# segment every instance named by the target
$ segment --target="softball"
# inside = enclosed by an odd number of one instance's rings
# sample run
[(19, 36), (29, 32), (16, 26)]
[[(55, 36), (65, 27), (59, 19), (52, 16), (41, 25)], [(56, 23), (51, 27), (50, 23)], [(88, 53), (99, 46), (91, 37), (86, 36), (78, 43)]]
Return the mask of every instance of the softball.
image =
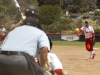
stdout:
[(79, 28), (76, 28), (75, 31), (78, 32), (79, 30)]

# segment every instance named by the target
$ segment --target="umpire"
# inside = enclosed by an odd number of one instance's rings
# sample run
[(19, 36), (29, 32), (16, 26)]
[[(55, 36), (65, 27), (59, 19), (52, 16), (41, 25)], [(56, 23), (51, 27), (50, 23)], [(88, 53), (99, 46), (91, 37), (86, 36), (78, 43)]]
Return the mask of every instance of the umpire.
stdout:
[[(41, 30), (33, 26), (38, 26), (39, 24), (39, 23), (35, 17), (37, 16), (36, 8), (33, 5), (32, 7), (31, 6), (32, 10), (31, 9), (32, 14), (26, 17), (26, 19), (25, 19), (23, 24), (22, 25), (22, 26), (17, 27), (13, 30), (8, 33), (1, 47), (0, 54), (0, 75), (48, 75), (43, 68), (44, 68), (44, 66), (47, 61), (47, 54), (50, 50), (50, 46), (48, 38), (46, 34)], [(39, 50), (41, 58), (42, 66), (40, 67), (34, 60), (34, 58), (37, 52), (37, 50)], [(27, 9), (26, 10), (27, 12), (31, 12)], [(33, 15), (31, 18), (30, 16), (33, 14)], [(34, 13), (36, 12), (36, 14)]]

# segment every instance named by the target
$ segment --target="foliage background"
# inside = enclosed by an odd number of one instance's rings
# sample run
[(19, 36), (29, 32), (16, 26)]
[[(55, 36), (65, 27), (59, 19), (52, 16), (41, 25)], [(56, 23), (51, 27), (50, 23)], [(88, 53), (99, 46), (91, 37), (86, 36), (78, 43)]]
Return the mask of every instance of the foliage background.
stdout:
[[(71, 33), (75, 33), (75, 28), (79, 28), (84, 25), (84, 21), (83, 17), (89, 17), (88, 20), (89, 20), (91, 25), (94, 27), (95, 31), (95, 32), (99, 34), (100, 32), (100, 20), (99, 15), (100, 17), (100, 11), (96, 11), (96, 9), (100, 7), (100, 0), (88, 0), (90, 1), (84, 0), (17, 0), (19, 3), (21, 7), (22, 11), (24, 11), (25, 7), (30, 5), (34, 5), (37, 6), (38, 9), (40, 14), (39, 16), (39, 20), (43, 30), (46, 32), (53, 33), (66, 33), (70, 34)], [(0, 25), (5, 25), (6, 29), (9, 30), (9, 26), (17, 19), (19, 18), (20, 20), (21, 16), (18, 12), (13, 2), (13, 0), (0, 0)], [(79, 16), (75, 18), (71, 17), (71, 14), (76, 14), (79, 13), (82, 15), (77, 15)], [(68, 14), (70, 15), (66, 15), (66, 11), (70, 12)], [(89, 13), (90, 11), (94, 13), (95, 14), (91, 14)]]

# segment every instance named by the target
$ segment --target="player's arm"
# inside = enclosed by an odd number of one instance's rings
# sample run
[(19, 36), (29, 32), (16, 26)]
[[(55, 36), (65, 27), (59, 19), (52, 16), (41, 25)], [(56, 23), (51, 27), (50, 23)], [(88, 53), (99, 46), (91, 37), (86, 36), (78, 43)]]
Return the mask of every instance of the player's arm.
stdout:
[(47, 62), (47, 55), (50, 50), (50, 45), (47, 35), (44, 33), (43, 32), (41, 36), (40, 36), (38, 44), (40, 56), (40, 61), (39, 59), (41, 67), (45, 69), (45, 65)]
[(44, 68), (47, 61), (47, 57), (48, 49), (47, 47), (42, 47), (40, 50), (40, 57), (41, 67)]
[(17, 27), (22, 25), (24, 20), (26, 19), (26, 16), (22, 15), (22, 16), (21, 20), (17, 23), (10, 26), (10, 31), (16, 28)]
[(10, 31), (16, 28), (17, 27), (22, 25), (22, 21), (21, 21), (16, 24), (11, 25), (10, 27)]
[(92, 37), (94, 38), (95, 37), (95, 33), (92, 33)]
[(82, 29), (79, 29), (77, 33), (78, 36), (80, 36), (80, 34), (82, 31)]
[(92, 28), (92, 38), (95, 38), (95, 33), (93, 27)]
[(95, 45), (95, 33), (92, 33), (92, 45)]

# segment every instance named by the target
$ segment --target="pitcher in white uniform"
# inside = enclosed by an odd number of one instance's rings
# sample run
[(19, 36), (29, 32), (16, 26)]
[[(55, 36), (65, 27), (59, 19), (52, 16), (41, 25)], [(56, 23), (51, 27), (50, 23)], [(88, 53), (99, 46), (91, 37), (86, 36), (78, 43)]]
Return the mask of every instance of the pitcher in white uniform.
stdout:
[(81, 27), (77, 33), (80, 37), (80, 33), (83, 31), (85, 35), (85, 43), (87, 51), (91, 52), (90, 53), (90, 55), (89, 59), (91, 60), (92, 58), (93, 60), (96, 55), (93, 50), (94, 45), (92, 44), (93, 40), (95, 37), (95, 35), (93, 27), (89, 25), (88, 21), (85, 21), (85, 24), (82, 28)]

